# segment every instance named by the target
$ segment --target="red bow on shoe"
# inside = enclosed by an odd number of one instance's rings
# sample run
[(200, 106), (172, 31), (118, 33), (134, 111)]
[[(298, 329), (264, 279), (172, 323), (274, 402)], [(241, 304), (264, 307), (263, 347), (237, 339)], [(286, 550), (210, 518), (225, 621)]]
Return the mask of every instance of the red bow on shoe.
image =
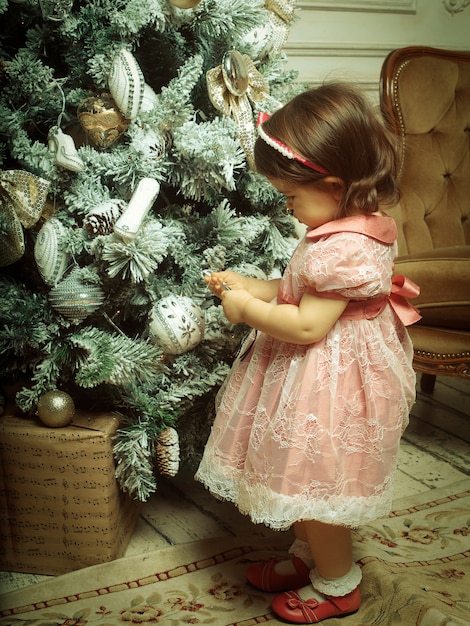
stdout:
[[(305, 621), (303, 623), (316, 623), (319, 621), (313, 609), (319, 607), (320, 602), (314, 598), (303, 601), (297, 593), (293, 592), (296, 595), (289, 599), (286, 604), (289, 608), (294, 610), (299, 609), (301, 612)], [(285, 595), (291, 595), (289, 593)]]
[(285, 592), (275, 597), (272, 603), (272, 609), (279, 617), (292, 623), (303, 624), (308, 624), (317, 623), (323, 620), (331, 617), (348, 615), (357, 611), (360, 605), (360, 591), (358, 586), (355, 590), (345, 596), (339, 597), (326, 596), (322, 602), (312, 598), (304, 601), (296, 591)]

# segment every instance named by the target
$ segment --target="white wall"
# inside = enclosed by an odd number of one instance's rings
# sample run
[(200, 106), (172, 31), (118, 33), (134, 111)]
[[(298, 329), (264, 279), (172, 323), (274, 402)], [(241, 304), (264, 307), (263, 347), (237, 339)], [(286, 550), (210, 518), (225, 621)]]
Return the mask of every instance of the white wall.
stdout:
[[(349, 79), (361, 83), (373, 96), (377, 93), (381, 64), (388, 52), (394, 49), (410, 45), (419, 45), (458, 50), (470, 50), (470, 0), (297, 0), (296, 19), (291, 28), (289, 38), (284, 49), (288, 57), (288, 68), (299, 70), (299, 80), (314, 85), (326, 79)], [(460, 10), (451, 15), (449, 8)]]

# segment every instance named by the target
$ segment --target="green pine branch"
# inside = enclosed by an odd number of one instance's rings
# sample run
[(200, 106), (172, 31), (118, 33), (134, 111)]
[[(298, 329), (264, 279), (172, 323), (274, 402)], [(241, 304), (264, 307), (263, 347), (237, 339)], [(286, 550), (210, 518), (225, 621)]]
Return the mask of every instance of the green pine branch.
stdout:
[(117, 334), (112, 334), (99, 328), (91, 326), (86, 326), (71, 334), (68, 340), (72, 346), (78, 350), (81, 356), (77, 360), (75, 371), (75, 382), (82, 387), (95, 387), (103, 383), (107, 383), (120, 386), (127, 384), (135, 380), (145, 383), (151, 382), (165, 367), (161, 357), (162, 353), (160, 349), (146, 341)]

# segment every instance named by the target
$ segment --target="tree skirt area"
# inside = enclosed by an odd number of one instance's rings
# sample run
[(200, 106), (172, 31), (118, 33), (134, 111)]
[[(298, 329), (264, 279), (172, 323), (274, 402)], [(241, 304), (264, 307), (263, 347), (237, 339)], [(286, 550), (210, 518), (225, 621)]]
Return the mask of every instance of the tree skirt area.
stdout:
[[(219, 626), (251, 626), (257, 624), (283, 624), (269, 611), (273, 594), (259, 592), (245, 583), (245, 569), (250, 563), (274, 554), (283, 556), (287, 552), (286, 535), (279, 533), (278, 539), (266, 541), (245, 537), (226, 537), (175, 546), (75, 571), (0, 597), (0, 625), (69, 626), (108, 626), (140, 624), (215, 624)], [(333, 618), (327, 621), (329, 626), (360, 626), (379, 625), (461, 626), (470, 624), (470, 479), (443, 490), (438, 489), (410, 498), (395, 501), (392, 515), (355, 531), (355, 556), (363, 570), (362, 606), (356, 614), (339, 619)]]

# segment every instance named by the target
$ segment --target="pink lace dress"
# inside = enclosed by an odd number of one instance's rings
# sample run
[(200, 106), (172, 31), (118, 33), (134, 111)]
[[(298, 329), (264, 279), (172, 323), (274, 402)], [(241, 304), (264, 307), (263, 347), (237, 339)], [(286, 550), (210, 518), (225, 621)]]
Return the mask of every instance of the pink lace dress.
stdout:
[(304, 292), (351, 300), (344, 313), (324, 339), (306, 346), (283, 342), (254, 330), (246, 341), (218, 395), (216, 417), (196, 477), (217, 497), (231, 501), (256, 523), (263, 523), (275, 529), (287, 529), (294, 521), (314, 519), (322, 522), (354, 527), (388, 514), (391, 509), (392, 485), (400, 439), (407, 425), (409, 412), (415, 398), (415, 374), (412, 368), (412, 345), (400, 315), (408, 324), (416, 311), (398, 292), (391, 297), (393, 260), (396, 254), (396, 226), (390, 217), (362, 216), (341, 219), (308, 232), (295, 251), (280, 284), (277, 302), (298, 304)]

